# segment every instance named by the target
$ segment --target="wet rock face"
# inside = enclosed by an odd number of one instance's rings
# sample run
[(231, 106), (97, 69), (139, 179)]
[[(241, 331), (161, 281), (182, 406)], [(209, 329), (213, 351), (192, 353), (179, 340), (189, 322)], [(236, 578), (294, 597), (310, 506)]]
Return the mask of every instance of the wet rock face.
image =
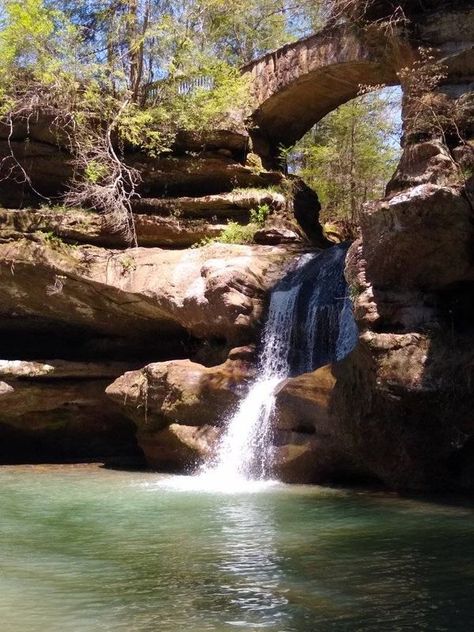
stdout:
[(146, 430), (159, 429), (171, 423), (176, 423), (191, 426), (198, 426), (208, 424), (219, 425), (238, 402), (240, 397), (245, 393), (245, 386), (255, 373), (254, 365), (246, 360), (228, 358), (224, 364), (208, 368), (189, 360), (176, 360), (151, 364), (139, 370), (126, 373), (108, 387), (106, 393), (114, 401), (121, 406), (140, 428)]
[[(288, 379), (277, 388), (275, 411), (275, 428), (274, 467), (278, 476), (287, 482), (305, 483), (309, 482), (333, 480), (349, 469), (350, 459), (345, 460), (334, 440), (333, 431), (334, 421), (331, 414), (331, 404), (336, 380), (331, 366), (325, 366), (312, 372)], [(352, 473), (357, 469), (352, 465)]]
[(220, 429), (215, 426), (205, 424), (199, 427), (176, 424), (172, 424), (156, 432), (138, 431), (138, 442), (150, 467), (160, 472), (185, 473), (191, 474), (203, 461), (212, 456), (221, 433)]
[(186, 360), (150, 364), (142, 369), (124, 374), (107, 387), (106, 393), (134, 422), (138, 428), (137, 440), (151, 466), (158, 470), (175, 471), (187, 470), (197, 465), (206, 457), (211, 455), (222, 432), (222, 424), (245, 393), (247, 385), (255, 374), (253, 350), (248, 348), (238, 348), (232, 350), (224, 364), (207, 368), (200, 364)]
[(293, 432), (306, 432), (311, 433), (316, 432), (321, 436), (326, 435), (330, 432), (331, 422), (329, 408), (332, 394), (335, 384), (335, 380), (331, 366), (324, 366), (316, 371), (289, 378), (278, 387), (276, 395), (276, 420), (275, 427), (279, 430)]
[[(214, 455), (223, 432), (225, 421), (235, 409), (255, 375), (255, 361), (254, 348), (244, 347), (231, 350), (229, 357), (222, 365), (209, 368), (187, 360), (151, 364), (140, 370), (126, 373), (105, 389), (107, 394), (138, 427), (137, 439), (150, 466), (160, 471), (192, 471), (204, 460)], [(286, 380), (278, 387), (273, 434), (273, 474), (282, 480), (292, 483), (322, 482), (356, 476), (358, 480), (371, 478), (369, 470), (352, 459), (350, 453), (342, 450), (334, 431), (335, 427), (332, 410), (335, 379), (332, 367), (327, 366), (310, 373)]]

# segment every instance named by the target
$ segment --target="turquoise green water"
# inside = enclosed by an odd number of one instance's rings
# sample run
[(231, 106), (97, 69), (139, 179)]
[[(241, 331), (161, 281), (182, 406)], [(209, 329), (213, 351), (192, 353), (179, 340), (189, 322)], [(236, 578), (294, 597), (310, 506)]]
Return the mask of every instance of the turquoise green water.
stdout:
[(335, 491), (320, 488), (276, 486), (253, 494), (225, 494), (169, 490), (157, 474), (117, 472), (90, 466), (0, 468), (0, 629), (4, 632), (76, 632), (89, 631), (146, 632), (267, 630), (274, 632), (289, 632), (434, 630), (465, 631), (474, 629), (474, 513), (472, 508), (426, 501), (402, 500), (390, 495)]

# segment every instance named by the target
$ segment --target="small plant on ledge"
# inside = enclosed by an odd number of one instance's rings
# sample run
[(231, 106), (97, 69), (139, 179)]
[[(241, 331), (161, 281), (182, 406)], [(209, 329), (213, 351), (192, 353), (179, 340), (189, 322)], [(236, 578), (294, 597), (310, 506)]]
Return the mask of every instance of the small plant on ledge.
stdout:
[(249, 223), (244, 226), (234, 221), (228, 221), (227, 226), (218, 237), (212, 237), (204, 238), (192, 246), (195, 248), (202, 247), (212, 243), (237, 244), (245, 244), (252, 243), (256, 232), (259, 228), (263, 227), (271, 209), (268, 204), (263, 204), (254, 209), (250, 209)]

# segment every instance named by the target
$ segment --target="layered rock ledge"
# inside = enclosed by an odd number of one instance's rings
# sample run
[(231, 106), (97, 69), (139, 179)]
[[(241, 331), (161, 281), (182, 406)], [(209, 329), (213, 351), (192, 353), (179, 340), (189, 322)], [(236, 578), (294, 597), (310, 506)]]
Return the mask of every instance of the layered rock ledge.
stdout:
[(0, 361), (0, 459), (2, 463), (89, 460), (116, 458), (143, 460), (136, 446), (133, 425), (105, 395), (104, 391), (107, 384), (131, 365), (121, 362), (71, 362), (52, 359), (45, 361)]
[(296, 254), (289, 247), (232, 245), (216, 244), (188, 251), (137, 248), (124, 251), (113, 251), (90, 246), (51, 245), (45, 237), (34, 240), (25, 239), (0, 245), (0, 274), (3, 296), (0, 312), (0, 331), (34, 328), (37, 323), (53, 332), (56, 325), (82, 329), (104, 335), (146, 338), (150, 341), (184, 333), (200, 338), (220, 338), (233, 343), (251, 337), (262, 316), (266, 292), (284, 272), (285, 263)]

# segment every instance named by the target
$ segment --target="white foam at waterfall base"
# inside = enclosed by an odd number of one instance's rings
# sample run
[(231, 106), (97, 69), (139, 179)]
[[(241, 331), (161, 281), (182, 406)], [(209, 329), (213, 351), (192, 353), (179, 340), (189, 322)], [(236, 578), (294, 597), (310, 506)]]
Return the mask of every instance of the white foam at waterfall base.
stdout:
[[(228, 427), (221, 441), (215, 461), (205, 465), (197, 476), (197, 481), (207, 489), (236, 491), (247, 489), (249, 481), (264, 481), (270, 473), (271, 453), (271, 420), (275, 399), (274, 391), (281, 379), (278, 375), (265, 379), (257, 380), (250, 389), (248, 395), (242, 400), (236, 412), (229, 421)], [(256, 464), (256, 454), (260, 455)]]

